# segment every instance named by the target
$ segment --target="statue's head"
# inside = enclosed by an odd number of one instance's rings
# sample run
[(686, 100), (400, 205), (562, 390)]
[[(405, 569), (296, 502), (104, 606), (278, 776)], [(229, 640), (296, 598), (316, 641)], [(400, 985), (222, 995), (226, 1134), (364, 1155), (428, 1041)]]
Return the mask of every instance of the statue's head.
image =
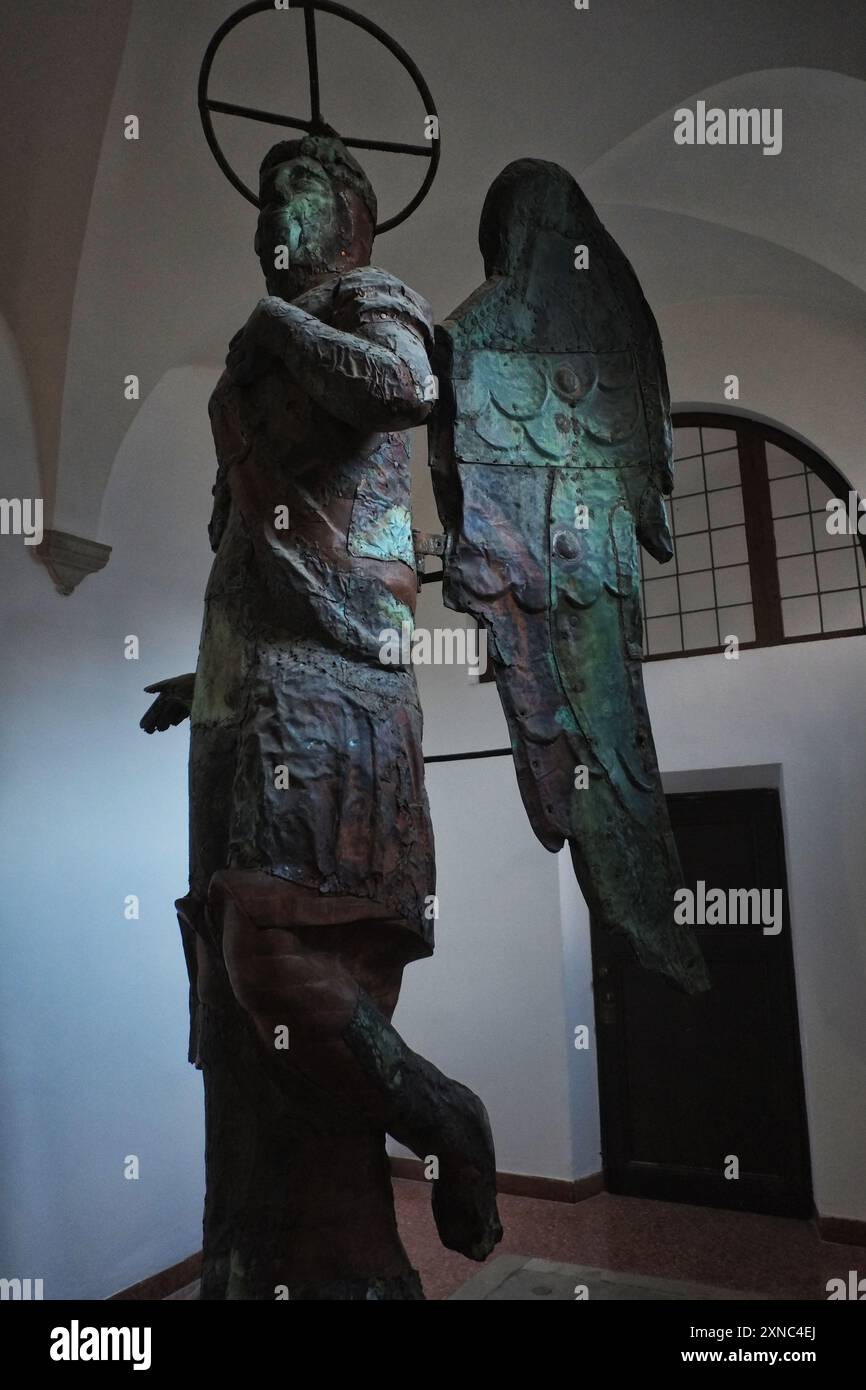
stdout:
[(366, 174), (336, 135), (309, 135), (303, 138), (279, 143), (268, 152), (260, 168), (260, 208), (255, 245), (270, 294), (291, 300), (324, 274), (369, 264), (377, 214), (376, 196)]

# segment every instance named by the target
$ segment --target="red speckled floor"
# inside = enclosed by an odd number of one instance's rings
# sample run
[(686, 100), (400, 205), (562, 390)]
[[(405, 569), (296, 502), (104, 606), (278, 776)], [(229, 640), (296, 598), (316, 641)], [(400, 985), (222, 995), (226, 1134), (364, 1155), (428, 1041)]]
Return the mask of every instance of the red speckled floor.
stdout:
[[(866, 1247), (833, 1244), (821, 1241), (813, 1225), (806, 1221), (601, 1194), (579, 1203), (569, 1204), (512, 1196), (499, 1196), (499, 1208), (505, 1235), (493, 1255), (515, 1254), (756, 1293), (773, 1298), (826, 1300), (826, 1281), (855, 1269), (866, 1277)], [(430, 1210), (430, 1188), (426, 1183), (396, 1179), (394, 1187), (401, 1236), (412, 1263), (420, 1274), (428, 1300), (444, 1300), (482, 1267), (440, 1246)]]

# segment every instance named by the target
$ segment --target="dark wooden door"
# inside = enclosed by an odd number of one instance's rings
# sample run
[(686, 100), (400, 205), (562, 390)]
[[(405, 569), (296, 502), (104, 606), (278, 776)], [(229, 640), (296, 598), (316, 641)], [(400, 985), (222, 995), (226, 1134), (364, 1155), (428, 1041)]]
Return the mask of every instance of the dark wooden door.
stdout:
[[(692, 999), (636, 964), (624, 939), (592, 928), (603, 1153), (608, 1189), (625, 1194), (805, 1217), (812, 1215), (811, 1184), (780, 806), (776, 790), (670, 795), (668, 802), (684, 871), (684, 886), (694, 889), (699, 878), (710, 888), (782, 888), (785, 911), (780, 935), (764, 935), (761, 925), (695, 927), (713, 982), (709, 993)], [(731, 1155), (738, 1159), (739, 1178), (725, 1178)]]

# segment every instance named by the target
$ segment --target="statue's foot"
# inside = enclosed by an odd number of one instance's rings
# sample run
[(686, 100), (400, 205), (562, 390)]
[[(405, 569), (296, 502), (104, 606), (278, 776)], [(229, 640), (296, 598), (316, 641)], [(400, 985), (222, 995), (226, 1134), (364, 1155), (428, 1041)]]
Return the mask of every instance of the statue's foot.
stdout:
[(426, 1163), (435, 1156), (438, 1167), (433, 1183), (432, 1206), (439, 1235), (444, 1245), (478, 1261), (484, 1260), (502, 1236), (496, 1203), (496, 1179), (494, 1146), (486, 1109), (480, 1099), (466, 1087), (442, 1074), (431, 1062), (411, 1051), (366, 993), (360, 989), (354, 1013), (341, 1038), (363, 1073), (374, 1081), (383, 1104), (382, 1126)]
[(503, 1235), (496, 1202), (496, 1179), (494, 1147), (487, 1112), (482, 1102), (471, 1090), (452, 1081), (447, 1100), (449, 1112), (449, 1154), (440, 1158), (438, 1176), (433, 1185), (432, 1209), (442, 1244), (478, 1262), (486, 1259)]

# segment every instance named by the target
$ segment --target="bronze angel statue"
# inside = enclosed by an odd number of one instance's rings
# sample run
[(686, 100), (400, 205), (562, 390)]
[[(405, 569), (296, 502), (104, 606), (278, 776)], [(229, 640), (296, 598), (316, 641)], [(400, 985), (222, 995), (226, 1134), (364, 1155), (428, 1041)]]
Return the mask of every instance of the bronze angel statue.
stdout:
[[(431, 954), (436, 872), (423, 771), (421, 716), (412, 662), (382, 664), (382, 634), (412, 623), (418, 582), (410, 513), (409, 429), (431, 419), (433, 473), (446, 532), (445, 599), (487, 626), (523, 798), (535, 833), (550, 850), (568, 841), (586, 898), (604, 923), (628, 932), (643, 962), (692, 989), (704, 981), (694, 941), (672, 918), (678, 871), (642, 693), (637, 541), (661, 558), (669, 552), (662, 497), (671, 487), (668, 403), (658, 332), (630, 268), (563, 169), (522, 160), (498, 177), (484, 207), (480, 238), (488, 280), (436, 334), (427, 301), (371, 261), (377, 199), (363, 169), (333, 133), (277, 144), (262, 162), (256, 247), (269, 291), (231, 345), (210, 409), (218, 463), (210, 537), (214, 550), (196, 674), (159, 683), (142, 727), (154, 732), (190, 716), (190, 891), (177, 903), (191, 986), (191, 1055), (205, 1075), (207, 1179), (202, 1299), (409, 1300), (424, 1297), (397, 1233), (384, 1135), (391, 1134), (432, 1167), (434, 1218), (445, 1245), (483, 1260), (500, 1238), (492, 1135), (482, 1101), (409, 1048), (391, 1022), (406, 964)], [(589, 270), (574, 268), (577, 244), (588, 248)]]
[(201, 1297), (212, 1299), (310, 1299), (411, 1299), (424, 1297), (397, 1235), (384, 1139), (386, 1131), (437, 1168), (432, 1208), (443, 1243), (482, 1260), (502, 1234), (496, 1210), (493, 1147), (486, 1113), (478, 1097), (409, 1049), (391, 1024), (404, 966), (431, 953), (435, 887), (432, 833), (423, 776), (421, 716), (413, 667), (381, 664), (382, 633), (412, 621), (417, 589), (411, 522), (408, 430), (430, 414), (433, 325), (429, 304), (393, 276), (369, 265), (376, 218), (376, 196), (364, 172), (338, 137), (313, 135), (274, 146), (262, 163), (256, 248), (269, 290), (235, 340), (209, 405), (219, 466), (210, 536), (214, 552), (195, 680), (165, 682), (142, 724), (150, 730), (178, 721), (191, 690), (190, 889), (178, 906), (192, 988), (193, 1052), (204, 1072), (207, 1122), (207, 1186)]

